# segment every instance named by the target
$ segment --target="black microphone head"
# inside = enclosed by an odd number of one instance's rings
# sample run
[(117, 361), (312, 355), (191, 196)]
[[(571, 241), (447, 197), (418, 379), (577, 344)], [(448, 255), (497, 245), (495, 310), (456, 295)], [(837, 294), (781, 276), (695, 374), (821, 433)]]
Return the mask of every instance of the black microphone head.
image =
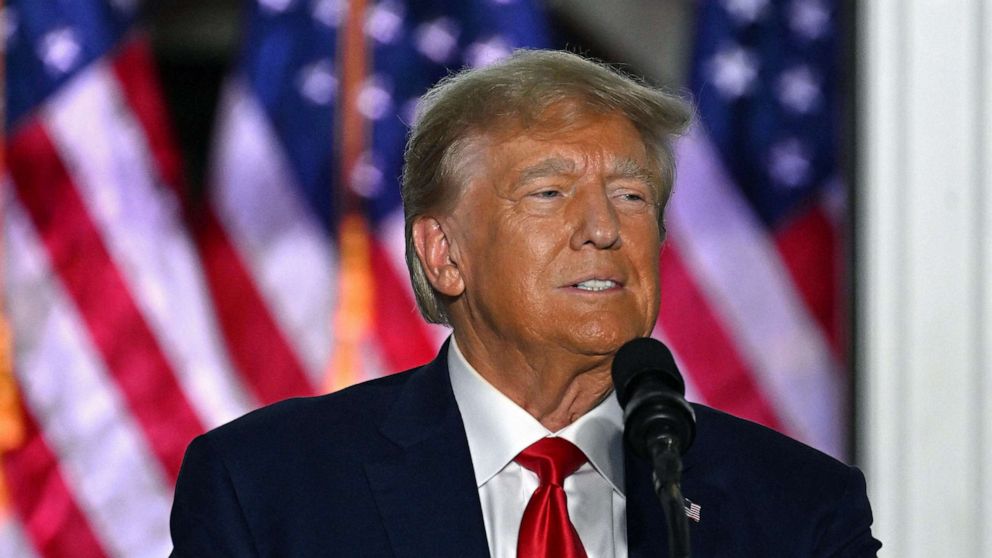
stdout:
[(678, 451), (684, 454), (693, 442), (695, 435), (695, 414), (691, 406), (684, 398), (685, 384), (678, 370), (671, 352), (663, 343), (651, 338), (639, 338), (624, 344), (615, 355), (612, 367), (612, 375), (617, 398), (624, 411), (625, 439), (636, 454), (648, 458), (657, 450), (675, 441), (678, 445)]
[(632, 340), (624, 344), (615, 355), (612, 365), (612, 376), (619, 403), (622, 407), (626, 406), (632, 395), (634, 386), (638, 383), (644, 374), (650, 374), (654, 379), (659, 380), (670, 390), (677, 392), (682, 397), (685, 393), (685, 382), (678, 370), (672, 353), (664, 343), (648, 336)]

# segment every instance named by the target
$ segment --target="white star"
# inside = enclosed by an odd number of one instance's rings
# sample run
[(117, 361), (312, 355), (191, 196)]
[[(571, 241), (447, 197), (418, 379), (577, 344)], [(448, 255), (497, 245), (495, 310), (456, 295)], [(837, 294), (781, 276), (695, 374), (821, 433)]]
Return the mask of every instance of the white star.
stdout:
[(359, 92), (357, 100), (357, 109), (367, 118), (373, 120), (377, 120), (387, 115), (393, 104), (393, 98), (388, 84), (384, 78), (379, 75), (372, 75), (363, 84)]
[(417, 117), (420, 103), (420, 97), (414, 97), (407, 100), (402, 106), (399, 113), (402, 122), (409, 127), (413, 123), (415, 122)]
[(495, 36), (487, 40), (474, 43), (467, 48), (465, 57), (469, 65), (473, 67), (482, 67), (490, 65), (509, 55), (511, 51), (509, 44), (500, 36)]
[(384, 174), (380, 167), (379, 158), (373, 153), (367, 151), (362, 154), (350, 173), (350, 181), (349, 185), (352, 190), (364, 197), (369, 198), (373, 197), (382, 190)]
[(824, 182), (824, 187), (821, 191), (820, 198), (822, 206), (830, 217), (838, 222), (842, 222), (845, 218), (849, 206), (847, 193), (847, 189), (840, 176), (834, 175)]
[(796, 34), (808, 40), (814, 40), (824, 35), (828, 29), (830, 18), (830, 13), (822, 0), (793, 0), (789, 10), (789, 25)]
[(311, 6), (311, 15), (318, 21), (328, 27), (337, 28), (341, 23), (344, 17), (347, 6), (343, 0), (315, 0)]
[(271, 13), (278, 13), (285, 12), (292, 4), (295, 0), (258, 0), (258, 2), (263, 11)]
[(336, 97), (338, 86), (338, 81), (334, 73), (330, 60), (319, 60), (301, 68), (297, 76), (297, 87), (303, 97), (318, 105), (327, 105)]
[(38, 43), (38, 54), (50, 71), (60, 74), (68, 72), (77, 62), (82, 52), (81, 46), (74, 31), (68, 27), (63, 27), (46, 33)]
[(5, 6), (0, 11), (0, 32), (4, 46), (9, 44), (13, 39), (17, 33), (19, 24), (16, 10), (9, 6)]
[(380, 43), (391, 43), (397, 40), (402, 32), (405, 10), (403, 4), (390, 0), (385, 0), (376, 4), (369, 15), (365, 25), (366, 33)]
[(119, 11), (127, 14), (131, 14), (136, 11), (139, 6), (139, 0), (110, 0), (111, 5)]
[(800, 186), (807, 180), (810, 170), (810, 158), (807, 150), (799, 140), (793, 138), (779, 142), (771, 148), (769, 156), (770, 174), (774, 181), (787, 188), (795, 188)]
[(805, 114), (816, 108), (821, 100), (820, 84), (818, 79), (807, 66), (800, 66), (786, 71), (781, 76), (778, 82), (778, 94), (780, 102), (787, 107), (797, 113)]
[(426, 57), (437, 63), (443, 63), (451, 57), (457, 45), (457, 37), (460, 31), (457, 25), (451, 18), (443, 17), (420, 25), (415, 32), (415, 43), (418, 50)]
[(736, 19), (739, 24), (751, 24), (758, 20), (763, 14), (768, 4), (768, 0), (723, 0), (724, 8)]
[(709, 61), (707, 68), (710, 79), (720, 92), (727, 98), (737, 98), (750, 93), (758, 73), (758, 60), (756, 56), (748, 51), (738, 46), (731, 46), (721, 50)]

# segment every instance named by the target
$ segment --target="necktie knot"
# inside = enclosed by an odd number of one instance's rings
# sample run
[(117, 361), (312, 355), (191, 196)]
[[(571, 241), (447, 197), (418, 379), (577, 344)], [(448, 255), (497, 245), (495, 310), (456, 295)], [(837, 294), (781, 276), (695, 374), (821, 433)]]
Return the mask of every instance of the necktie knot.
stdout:
[(572, 443), (562, 438), (556, 437), (547, 437), (541, 439), (522, 451), (515, 459), (517, 463), (537, 474), (541, 485), (563, 486), (564, 479), (576, 471), (587, 459), (584, 453)]
[(522, 451), (514, 460), (522, 466), (536, 473), (540, 484), (531, 497), (524, 512), (518, 537), (517, 556), (524, 558), (587, 558), (581, 541), (568, 515), (566, 494), (563, 485), (564, 479), (576, 471), (587, 459), (581, 450), (563, 438), (551, 437), (542, 439)]

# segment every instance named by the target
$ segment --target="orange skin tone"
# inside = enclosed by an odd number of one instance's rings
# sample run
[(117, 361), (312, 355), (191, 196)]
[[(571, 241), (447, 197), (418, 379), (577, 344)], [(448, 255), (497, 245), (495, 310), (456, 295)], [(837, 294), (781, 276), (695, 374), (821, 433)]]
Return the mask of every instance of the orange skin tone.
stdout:
[[(475, 139), (464, 151), (466, 185), (448, 210), (419, 218), (413, 225), (414, 245), (431, 284), (449, 300), (448, 312), (455, 337), (464, 356), (483, 377), (553, 432), (562, 429), (602, 401), (612, 390), (610, 367), (614, 353), (628, 340), (651, 334), (658, 314), (661, 234), (658, 225), (658, 169), (633, 125), (623, 115), (584, 113), (566, 123), (554, 118), (555, 107), (538, 127), (490, 132)], [(590, 278), (615, 282), (602, 291), (582, 290), (575, 285)]]

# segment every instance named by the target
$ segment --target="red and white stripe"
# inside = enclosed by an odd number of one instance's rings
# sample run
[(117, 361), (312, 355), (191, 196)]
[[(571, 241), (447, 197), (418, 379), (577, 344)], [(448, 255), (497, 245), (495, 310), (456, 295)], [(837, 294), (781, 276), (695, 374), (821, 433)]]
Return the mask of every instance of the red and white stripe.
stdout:
[[(677, 354), (717, 350), (727, 354), (736, 372), (716, 384), (717, 389), (728, 382), (735, 382), (730, 389), (703, 395), (704, 400), (724, 409), (749, 396), (760, 402), (758, 412), (770, 417), (789, 433), (833, 455), (843, 455), (845, 426), (841, 403), (846, 400), (843, 374), (823, 329), (811, 313), (773, 240), (738, 190), (732, 185), (703, 129), (696, 127), (678, 146), (679, 176), (667, 216), (671, 244), (663, 260), (663, 278), (669, 265), (673, 267), (678, 288), (663, 284), (663, 306), (675, 298), (691, 297), (696, 301), (689, 310), (674, 315), (663, 311), (660, 333), (666, 337), (679, 336), (679, 327), (710, 333), (674, 344)], [(705, 380), (708, 368), (687, 363), (689, 374), (698, 375), (694, 385), (714, 389), (711, 381)], [(707, 337), (720, 339), (712, 346), (699, 346)]]
[[(80, 509), (100, 546), (111, 554), (121, 556), (165, 555), (169, 552), (168, 515), (171, 504), (172, 480), (149, 446), (148, 441), (127, 406), (127, 402), (87, 334), (87, 328), (53, 274), (43, 248), (17, 201), (9, 202), (5, 234), (10, 257), (7, 271), (10, 317), (18, 327), (16, 372), (24, 403), (34, 417), (38, 434), (48, 446), (67, 489), (60, 497), (66, 505), (72, 501)], [(58, 517), (50, 517), (52, 528), (58, 527)]]
[[(127, 83), (114, 65), (102, 62), (91, 65), (48, 100), (41, 111), (14, 131), (7, 145), (11, 181), (5, 190), (6, 296), (15, 338), (15, 370), (25, 410), (28, 435), (25, 445), (3, 456), (4, 471), (10, 488), (13, 520), (4, 524), (0, 555), (20, 556), (26, 543), (40, 556), (161, 556), (169, 551), (168, 518), (173, 486), (186, 445), (192, 437), (258, 405), (242, 378), (234, 373), (215, 323), (195, 247), (186, 229), (175, 190), (164, 182), (163, 155), (144, 125), (151, 121), (140, 113), (149, 107), (131, 102), (141, 82)], [(133, 46), (119, 56), (134, 56)]]
[[(228, 82), (222, 95), (218, 136), (212, 178), (212, 202), (219, 224), (264, 302), (263, 308), (272, 316), (316, 390), (325, 385), (326, 365), (332, 361), (333, 317), (336, 307), (337, 253), (314, 214), (301, 198), (286, 157), (261, 106), (237, 77)], [(425, 325), (416, 310), (403, 259), (402, 212), (388, 218), (371, 239), (371, 265), (376, 284), (371, 337), (366, 343), (359, 379), (375, 377), (428, 361), (448, 330)]]
[[(293, 353), (299, 360), (311, 385), (321, 386), (329, 356), (337, 275), (336, 252), (316, 218), (300, 198), (291, 169), (262, 108), (237, 78), (230, 81), (221, 96), (218, 136), (211, 182), (212, 205), (235, 251), (244, 263), (246, 270), (264, 302), (264, 309), (270, 313)], [(333, 194), (328, 186), (328, 198)]]
[(68, 84), (47, 105), (40, 119), (56, 145), (59, 157), (70, 170), (77, 192), (109, 253), (112, 265), (121, 275), (186, 396), (204, 425), (218, 425), (251, 410), (255, 403), (232, 371), (211, 314), (197, 255), (182, 220), (181, 208), (171, 190), (165, 187), (149, 151), (147, 137), (130, 108), (112, 71), (104, 64), (97, 64)]
[[(219, 336), (230, 349), (229, 354), (237, 374), (258, 403), (268, 403), (296, 395), (312, 394), (312, 388), (296, 355), (266, 306), (253, 279), (211, 206), (204, 211), (194, 210), (190, 220), (197, 226), (193, 231), (218, 326)], [(134, 41), (113, 59), (113, 67), (126, 98), (144, 132), (158, 171), (165, 183), (181, 197), (185, 195), (180, 161), (169, 132), (165, 108), (161, 100), (150, 52), (145, 41)]]

